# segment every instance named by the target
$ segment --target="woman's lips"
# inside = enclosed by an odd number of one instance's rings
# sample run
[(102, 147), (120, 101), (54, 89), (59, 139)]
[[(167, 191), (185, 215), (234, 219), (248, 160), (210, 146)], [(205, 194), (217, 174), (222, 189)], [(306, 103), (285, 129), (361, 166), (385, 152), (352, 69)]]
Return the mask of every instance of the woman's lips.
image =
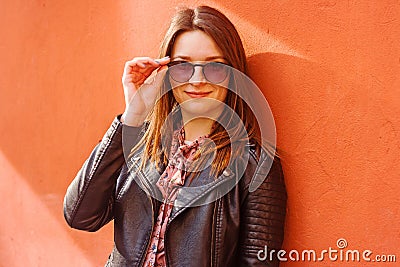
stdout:
[(212, 92), (189, 92), (185, 91), (186, 94), (192, 98), (199, 98), (206, 97)]

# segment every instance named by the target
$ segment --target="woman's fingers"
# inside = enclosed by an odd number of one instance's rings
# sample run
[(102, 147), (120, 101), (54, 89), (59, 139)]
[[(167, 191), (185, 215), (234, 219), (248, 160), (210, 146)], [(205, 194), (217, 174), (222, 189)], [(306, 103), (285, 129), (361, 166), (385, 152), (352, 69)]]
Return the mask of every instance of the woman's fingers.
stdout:
[(164, 65), (170, 62), (170, 60), (169, 56), (166, 56), (166, 57), (159, 59), (155, 59), (155, 62), (157, 62), (161, 65)]
[(144, 82), (148, 76), (149, 77), (154, 70), (166, 64), (170, 61), (169, 57), (165, 57), (160, 59), (153, 59), (149, 57), (138, 57), (126, 62), (124, 70), (123, 83), (126, 84), (133, 83), (137, 89)]
[(141, 68), (146, 68), (151, 67), (155, 68), (159, 66), (159, 63), (155, 60), (149, 57), (141, 57), (137, 58), (132, 59), (134, 60), (129, 61), (127, 61), (133, 65), (135, 65), (135, 64)]
[(159, 68), (164, 66), (170, 61), (169, 57), (167, 57), (160, 59), (156, 59), (151, 62), (153, 67), (154, 68), (148, 68), (142, 73), (147, 77), (149, 77), (155, 69), (159, 69)]
[(170, 61), (170, 57), (166, 57), (159, 59), (153, 59), (149, 57), (138, 57), (126, 62), (125, 67), (125, 71), (127, 74), (133, 72), (149, 73), (148, 72), (149, 70), (153, 70), (161, 66), (166, 64)]
[[(152, 107), (164, 80), (165, 73), (157, 74), (160, 70), (167, 68), (166, 64), (170, 61), (169, 57), (154, 59), (147, 57), (137, 57), (125, 63), (124, 73), (122, 79), (126, 105), (125, 115), (123, 120), (128, 123), (132, 123), (136, 125), (138, 121), (142, 121)], [(157, 69), (157, 73), (153, 72)]]

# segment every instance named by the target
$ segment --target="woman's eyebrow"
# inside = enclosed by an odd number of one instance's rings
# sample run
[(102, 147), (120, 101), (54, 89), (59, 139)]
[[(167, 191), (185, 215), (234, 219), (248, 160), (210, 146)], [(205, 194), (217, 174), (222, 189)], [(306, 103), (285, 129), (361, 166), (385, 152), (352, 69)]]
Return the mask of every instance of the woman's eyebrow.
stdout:
[(226, 59), (222, 56), (209, 56), (211, 57), (206, 57), (206, 60), (210, 60), (221, 59), (225, 60)]
[[(205, 58), (205, 61), (208, 61), (217, 59), (221, 59), (225, 60), (226, 59), (222, 56), (217, 55), (215, 56), (210, 56)], [(183, 59), (184, 60), (191, 61), (192, 58), (190, 56), (178, 55), (177, 55), (172, 58), (172, 60), (173, 60), (177, 58)]]

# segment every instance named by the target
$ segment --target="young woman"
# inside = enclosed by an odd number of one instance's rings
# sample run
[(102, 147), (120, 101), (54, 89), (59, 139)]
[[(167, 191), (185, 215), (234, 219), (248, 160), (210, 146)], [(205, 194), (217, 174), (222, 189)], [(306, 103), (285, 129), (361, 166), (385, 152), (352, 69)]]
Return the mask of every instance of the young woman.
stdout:
[[(286, 205), (286, 193), (280, 161), (262, 139), (259, 123), (249, 105), (239, 94), (240, 88), (236, 73), (247, 74), (246, 57), (241, 40), (233, 24), (217, 10), (206, 6), (181, 10), (174, 17), (162, 44), (159, 58), (137, 57), (126, 63), (122, 80), (126, 105), (125, 112), (115, 118), (102, 140), (95, 148), (67, 190), (64, 203), (65, 218), (71, 227), (88, 231), (95, 231), (114, 219), (115, 245), (106, 266), (279, 266), (277, 257), (260, 257), (260, 251), (279, 250), (282, 244)], [(264, 173), (260, 167), (260, 154), (267, 151), (272, 163)], [(256, 190), (248, 190), (255, 173), (263, 178)], [(149, 76), (156, 74), (150, 83)]]

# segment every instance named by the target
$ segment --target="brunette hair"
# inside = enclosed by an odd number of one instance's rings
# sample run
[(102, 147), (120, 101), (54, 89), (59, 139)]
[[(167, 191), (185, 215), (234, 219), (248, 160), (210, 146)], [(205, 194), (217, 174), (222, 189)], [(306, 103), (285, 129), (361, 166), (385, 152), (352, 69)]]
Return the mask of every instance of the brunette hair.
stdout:
[[(202, 31), (211, 37), (215, 42), (222, 52), (224, 58), (230, 66), (247, 75), (247, 60), (241, 39), (235, 27), (228, 18), (219, 11), (208, 6), (199, 6), (194, 9), (186, 8), (178, 11), (172, 19), (170, 26), (166, 33), (160, 49), (159, 57), (171, 56), (171, 52), (175, 41), (178, 35), (184, 32), (198, 30)], [(241, 120), (246, 130), (239, 129), (237, 123), (230, 123), (230, 129), (227, 129), (217, 122), (214, 122), (214, 126), (209, 137), (215, 144), (212, 150), (206, 145), (201, 146), (197, 155), (204, 155), (217, 152), (212, 162), (211, 169), (212, 174), (217, 176), (227, 167), (231, 157), (240, 156), (243, 152), (243, 142), (249, 143), (249, 140), (259, 148), (262, 144), (260, 130), (258, 123), (252, 111), (242, 98), (229, 89), (225, 103), (234, 111)], [(172, 93), (168, 79), (165, 78), (161, 95), (154, 108), (147, 118), (147, 122), (148, 126), (139, 142), (132, 151), (144, 146), (142, 157), (142, 168), (148, 160), (152, 161), (159, 168), (167, 164), (171, 140), (172, 136), (171, 132), (165, 138), (165, 129), (171, 130), (175, 126), (166, 122), (168, 116), (176, 109), (178, 105)], [(227, 131), (231, 131), (235, 133), (235, 137), (229, 136)], [(230, 87), (234, 81), (231, 76), (230, 81)], [(236, 147), (234, 143), (241, 144)], [(166, 145), (163, 140), (167, 140)]]

